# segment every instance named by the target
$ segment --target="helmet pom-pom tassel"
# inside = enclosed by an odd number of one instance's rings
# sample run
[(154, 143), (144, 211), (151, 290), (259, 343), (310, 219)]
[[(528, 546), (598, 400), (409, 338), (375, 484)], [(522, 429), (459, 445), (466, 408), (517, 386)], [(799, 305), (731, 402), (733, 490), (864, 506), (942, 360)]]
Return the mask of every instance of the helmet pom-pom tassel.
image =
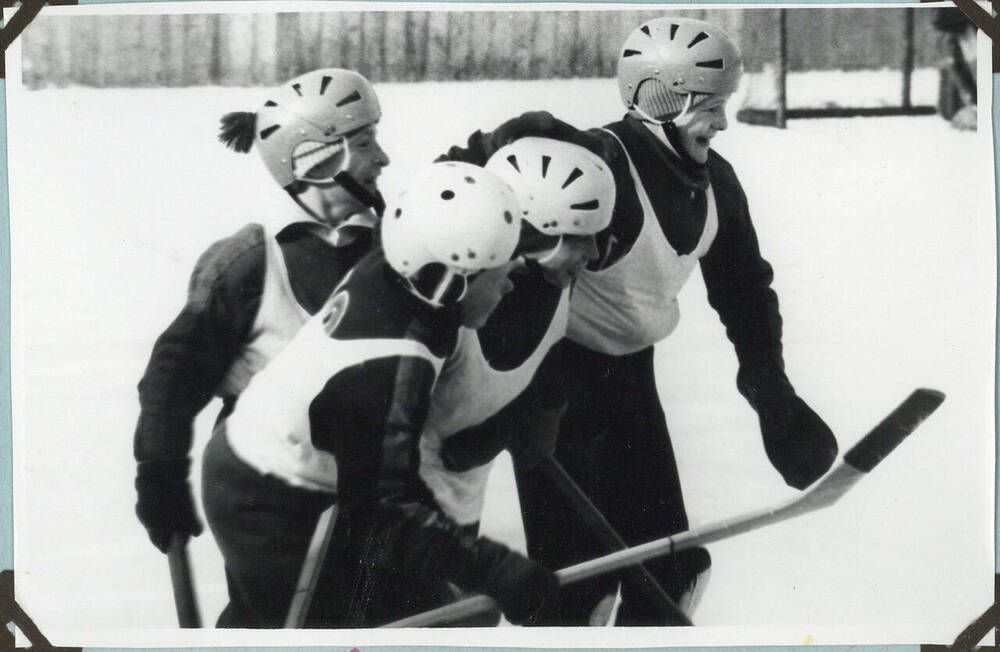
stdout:
[(254, 139), (256, 124), (256, 112), (231, 112), (223, 116), (220, 121), (220, 127), (219, 140), (228, 147), (240, 153), (250, 152)]

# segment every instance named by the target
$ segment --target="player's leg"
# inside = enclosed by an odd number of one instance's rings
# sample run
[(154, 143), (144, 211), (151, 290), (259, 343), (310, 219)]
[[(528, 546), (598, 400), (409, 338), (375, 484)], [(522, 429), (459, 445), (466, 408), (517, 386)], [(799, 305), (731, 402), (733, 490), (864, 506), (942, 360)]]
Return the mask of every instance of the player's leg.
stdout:
[[(610, 362), (614, 359), (569, 342), (564, 342), (565, 347), (563, 360), (569, 404), (559, 428), (555, 457), (593, 501), (597, 497), (601, 477), (595, 443), (607, 437), (610, 431), (613, 406), (607, 386)], [(553, 488), (546, 474), (515, 466), (529, 555), (553, 571), (609, 552), (592, 534), (576, 513), (571, 503)], [(605, 577), (567, 587), (560, 592), (559, 611), (550, 622), (540, 624), (565, 625), (587, 625), (592, 611), (607, 593), (614, 590), (617, 578)]]
[[(599, 456), (606, 474), (601, 486), (601, 501), (606, 510), (605, 516), (626, 542), (632, 546), (687, 530), (688, 524), (676, 463), (661, 403), (656, 390), (653, 366), (653, 348), (647, 349), (618, 359), (616, 386), (620, 393), (616, 397), (616, 403), (629, 409), (616, 411), (615, 438), (604, 441)], [(710, 559), (706, 550), (698, 548), (672, 556), (649, 561), (646, 566), (671, 598), (679, 603), (696, 576), (709, 568)], [(662, 616), (641, 597), (625, 584), (617, 622), (623, 625), (663, 625)]]
[(206, 518), (224, 557), (230, 601), (217, 622), (218, 627), (283, 628), (299, 573), (319, 516), (332, 502), (330, 495), (294, 489), (274, 478), (261, 475), (237, 458), (229, 447), (220, 425), (205, 450), (202, 489)]

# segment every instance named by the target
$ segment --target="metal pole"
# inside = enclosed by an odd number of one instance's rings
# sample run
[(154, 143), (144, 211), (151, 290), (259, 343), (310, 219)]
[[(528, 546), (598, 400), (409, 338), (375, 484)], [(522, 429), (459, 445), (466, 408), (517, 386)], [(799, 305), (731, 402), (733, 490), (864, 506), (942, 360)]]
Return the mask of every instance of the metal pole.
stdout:
[(779, 9), (779, 31), (778, 74), (777, 85), (778, 99), (776, 113), (776, 127), (782, 129), (786, 128), (787, 103), (786, 84), (788, 66), (787, 57), (787, 9)]
[(911, 87), (914, 64), (915, 47), (914, 42), (914, 9), (908, 8), (904, 10), (904, 52), (902, 64), (902, 71), (903, 75), (902, 84), (902, 107), (908, 109), (912, 107), (911, 98)]

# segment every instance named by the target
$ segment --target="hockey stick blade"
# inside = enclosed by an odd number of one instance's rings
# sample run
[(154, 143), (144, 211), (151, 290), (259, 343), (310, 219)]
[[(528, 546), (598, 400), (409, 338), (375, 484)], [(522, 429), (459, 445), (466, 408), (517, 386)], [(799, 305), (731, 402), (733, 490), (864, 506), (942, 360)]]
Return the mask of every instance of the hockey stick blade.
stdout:
[(202, 623), (194, 589), (186, 547), (187, 536), (179, 534), (174, 534), (170, 542), (167, 555), (179, 626), (183, 628), (200, 628)]
[[(705, 545), (824, 508), (835, 503), (909, 435), (943, 402), (944, 394), (936, 390), (918, 389), (846, 453), (843, 462), (837, 465), (817, 483), (795, 498), (773, 507), (730, 518), (583, 562), (557, 571), (560, 585), (564, 586), (640, 563), (649, 559), (672, 554), (684, 549)], [(455, 603), (393, 622), (383, 627), (420, 627), (471, 616), (496, 608), (495, 600), (479, 595)]]
[(946, 397), (942, 392), (930, 389), (917, 389), (910, 396), (867, 435), (850, 449), (844, 456), (844, 461), (862, 472), (869, 472), (890, 453), (932, 413), (941, 405)]

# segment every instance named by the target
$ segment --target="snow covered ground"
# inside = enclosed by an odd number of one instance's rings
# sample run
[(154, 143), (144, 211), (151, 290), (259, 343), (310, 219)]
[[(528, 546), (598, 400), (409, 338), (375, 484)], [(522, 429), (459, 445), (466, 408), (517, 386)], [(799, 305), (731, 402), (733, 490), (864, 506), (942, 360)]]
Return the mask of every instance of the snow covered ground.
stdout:
[[(800, 393), (826, 418), (846, 450), (916, 386), (930, 386), (948, 393), (946, 404), (870, 477), (832, 509), (713, 545), (714, 572), (692, 632), (589, 631), (579, 639), (560, 634), (559, 644), (601, 645), (624, 641), (652, 644), (734, 641), (804, 643), (948, 642), (993, 600), (993, 447), (995, 240), (991, 168), (986, 139), (954, 131), (939, 117), (792, 122), (785, 131), (734, 123), (714, 144), (742, 176), (765, 256), (774, 264), (786, 327), (786, 366)], [(255, 156), (232, 154), (214, 139), (219, 115), (253, 108), (265, 99), (260, 89), (209, 89), (8, 91), (13, 289), (16, 563), (19, 601), (54, 643), (89, 645), (210, 640), (214, 632), (167, 633), (175, 622), (166, 564), (133, 515), (131, 435), (137, 410), (135, 389), (154, 339), (179, 310), (193, 262), (205, 246), (284, 201)], [(681, 294), (683, 318), (677, 332), (657, 349), (658, 378), (694, 526), (792, 497), (764, 456), (754, 415), (734, 389), (735, 357), (697, 274)], [(582, 127), (615, 120), (620, 113), (613, 79), (540, 82), (385, 84), (378, 87), (385, 113), (379, 137), (393, 161), (382, 177), (387, 194), (400, 187), (412, 170), (477, 128), (488, 128), (527, 109), (545, 108)], [(210, 623), (226, 601), (221, 559), (208, 533), (190, 544), (203, 614)], [(492, 479), (485, 528), (496, 536), (523, 546), (509, 465), (499, 463)], [(870, 93), (874, 83), (896, 98), (898, 78), (887, 73), (858, 83), (849, 75), (810, 80), (811, 87)], [(915, 77), (915, 102), (933, 103), (937, 77), (930, 70)], [(216, 410), (211, 406), (198, 421), (197, 458)], [(454, 640), (483, 645), (497, 631)]]

